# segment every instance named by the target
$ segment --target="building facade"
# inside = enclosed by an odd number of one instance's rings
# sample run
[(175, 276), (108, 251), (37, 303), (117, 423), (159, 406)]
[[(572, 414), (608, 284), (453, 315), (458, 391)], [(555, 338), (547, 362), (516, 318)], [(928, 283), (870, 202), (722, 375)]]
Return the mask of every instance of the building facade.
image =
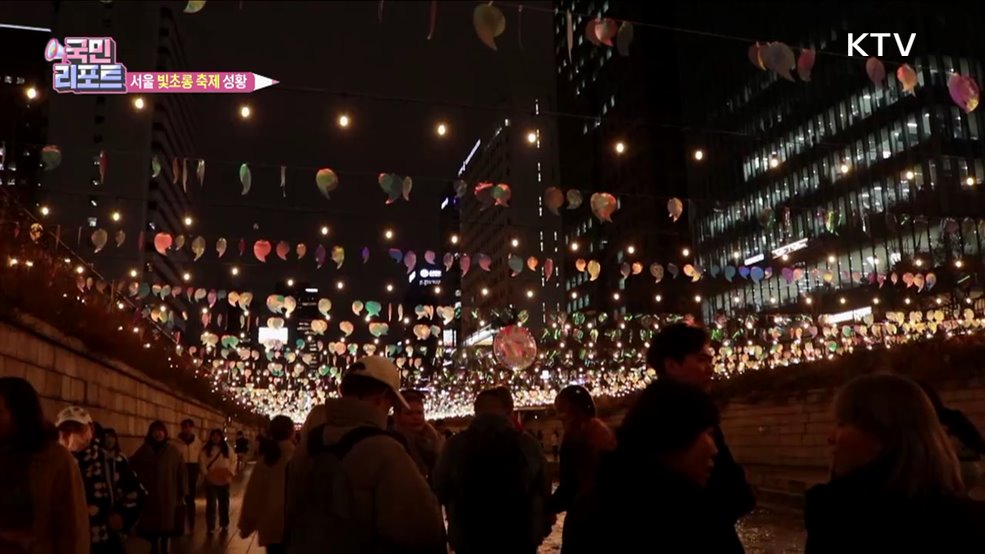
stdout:
[[(905, 59), (885, 58), (886, 80), (875, 86), (866, 75), (864, 58), (819, 55), (810, 82), (788, 82), (745, 62), (741, 79), (705, 111), (704, 132), (688, 133), (688, 151), (704, 151), (702, 163), (688, 163), (689, 196), (698, 199), (691, 220), (697, 264), (716, 277), (705, 283), (704, 315), (797, 312), (866, 314), (883, 309), (939, 305), (946, 302), (971, 302), (981, 294), (982, 249), (985, 244), (985, 217), (983, 120), (980, 110), (966, 113), (951, 100), (946, 82), (956, 72), (982, 82), (985, 49), (963, 35), (970, 15), (936, 9), (934, 19), (913, 7), (888, 15), (859, 9), (850, 20), (826, 21), (805, 17), (792, 19), (811, 22), (811, 27), (798, 30), (774, 21), (772, 38), (821, 52), (844, 52), (849, 32), (891, 22), (894, 28), (917, 33), (913, 52)], [(895, 71), (903, 62), (912, 67), (919, 81), (914, 91), (904, 91)], [(931, 272), (937, 284), (908, 287), (902, 282), (904, 273), (928, 279)], [(730, 282), (722, 278), (728, 266), (760, 273), (738, 274)]]
[[(680, 89), (659, 75), (676, 76), (677, 66), (672, 35), (638, 29), (627, 56), (621, 56), (615, 47), (594, 44), (586, 35), (586, 25), (596, 17), (664, 23), (672, 20), (674, 10), (655, 4), (606, 0), (559, 0), (553, 22), (559, 110), (563, 116), (558, 117), (561, 189), (580, 189), (584, 202), (581, 208), (562, 210), (565, 278), (565, 308), (569, 312), (647, 313), (696, 309), (678, 282), (668, 279), (658, 283), (643, 274), (624, 279), (619, 269), (625, 264), (673, 263), (683, 266), (687, 261), (682, 253), (690, 246), (689, 231), (685, 221), (672, 222), (667, 216), (667, 200), (684, 195), (685, 187), (683, 140), (680, 124)], [(609, 222), (601, 222), (589, 209), (590, 196), (596, 192), (607, 192), (617, 197), (620, 206)], [(600, 262), (603, 271), (594, 282), (587, 272), (574, 270), (579, 260)], [(566, 33), (570, 16), (573, 40), (569, 46)]]
[[(469, 254), (470, 269), (461, 278), (462, 332), (465, 345), (488, 341), (492, 335), (494, 310), (511, 309), (517, 313), (527, 312), (526, 325), (536, 332), (543, 328), (549, 314), (561, 308), (561, 283), (558, 274), (547, 280), (543, 270), (543, 261), (550, 258), (557, 265), (561, 252), (561, 219), (546, 212), (543, 203), (543, 189), (559, 181), (555, 130), (551, 119), (534, 117), (522, 122), (505, 118), (489, 135), (479, 138), (462, 166), (459, 178), (470, 187), (461, 200), (460, 230), (458, 240), (460, 256)], [(475, 197), (474, 188), (481, 183), (508, 184), (512, 193), (507, 206), (485, 205)], [(478, 254), (488, 256), (491, 261), (488, 272), (480, 267)], [(511, 258), (522, 260), (521, 271), (516, 273), (508, 266)], [(535, 113), (547, 108), (547, 100), (536, 100)], [(533, 257), (537, 265), (532, 270), (528, 262)]]
[[(189, 234), (188, 244), (194, 236), (194, 218), (190, 218), (188, 190), (197, 185), (194, 175), (197, 161), (186, 157), (195, 153), (194, 122), (183, 95), (155, 95), (151, 96), (58, 94), (48, 90), (50, 105), (49, 142), (62, 146), (62, 167), (45, 174), (44, 189), (54, 220), (64, 229), (63, 239), (93, 260), (95, 268), (108, 280), (135, 275), (150, 282), (181, 283), (187, 281), (177, 262), (186, 259), (187, 247), (164, 256), (157, 255), (152, 244), (156, 233)], [(131, 70), (160, 71), (192, 69), (186, 60), (173, 5), (163, 2), (115, 3), (62, 3), (55, 10), (53, 35), (60, 40), (67, 36), (108, 36), (116, 39), (118, 60)], [(89, 236), (97, 229), (105, 229), (111, 239), (109, 247), (93, 256)], [(126, 235), (122, 245), (116, 248), (114, 240), (120, 230)], [(101, 177), (99, 167), (102, 156), (105, 170)]]

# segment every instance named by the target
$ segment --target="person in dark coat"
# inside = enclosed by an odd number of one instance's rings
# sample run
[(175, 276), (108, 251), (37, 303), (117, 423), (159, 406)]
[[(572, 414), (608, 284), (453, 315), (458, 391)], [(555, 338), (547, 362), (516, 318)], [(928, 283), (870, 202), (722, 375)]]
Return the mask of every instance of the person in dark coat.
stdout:
[(970, 490), (982, 484), (985, 467), (985, 439), (973, 423), (964, 413), (959, 410), (946, 407), (935, 389), (927, 383), (920, 382), (919, 384), (932, 404), (938, 419), (951, 441), (957, 455), (961, 467), (962, 479), (966, 489)]
[[(579, 497), (592, 487), (601, 455), (615, 448), (615, 438), (612, 432), (596, 415), (596, 405), (588, 390), (581, 385), (571, 385), (561, 390), (555, 400), (555, 407), (564, 427), (564, 436), (560, 447), (558, 485), (550, 499), (548, 510), (552, 517), (567, 511), (573, 506)], [(562, 549), (566, 539), (567, 523), (562, 533)]]
[(836, 427), (830, 438), (833, 448), (833, 477), (829, 483), (812, 487), (806, 495), (805, 522), (807, 530), (806, 554), (860, 552), (985, 552), (985, 511), (982, 504), (966, 498), (957, 458), (946, 433), (938, 421), (931, 402), (916, 383), (903, 377), (887, 374), (870, 374), (853, 379), (840, 390), (834, 403)]
[(167, 554), (170, 546), (170, 538), (180, 533), (183, 526), (184, 497), (187, 490), (187, 475), (182, 455), (178, 448), (169, 442), (167, 429), (163, 422), (155, 421), (150, 424), (144, 443), (130, 459), (130, 464), (148, 493), (144, 510), (137, 526), (137, 533), (151, 543), (151, 554)]
[(617, 433), (617, 447), (603, 456), (594, 487), (579, 498), (567, 516), (562, 554), (596, 554), (608, 552), (727, 553), (734, 551), (733, 530), (721, 525), (717, 518), (717, 500), (708, 488), (717, 453), (713, 431), (719, 420), (718, 410), (710, 396), (696, 387), (668, 379), (661, 379), (648, 386), (627, 414)]
[[(647, 355), (647, 364), (655, 370), (659, 376), (695, 386), (706, 391), (710, 388), (714, 374), (713, 357), (709, 345), (709, 336), (704, 329), (683, 323), (675, 323), (664, 328), (652, 340)], [(732, 537), (730, 552), (743, 552), (743, 547), (734, 528), (737, 521), (755, 508), (756, 502), (753, 492), (746, 480), (743, 468), (736, 463), (727, 445), (720, 426), (716, 424), (713, 431), (718, 454), (715, 460), (715, 467), (707, 487), (715, 508), (715, 519)]]

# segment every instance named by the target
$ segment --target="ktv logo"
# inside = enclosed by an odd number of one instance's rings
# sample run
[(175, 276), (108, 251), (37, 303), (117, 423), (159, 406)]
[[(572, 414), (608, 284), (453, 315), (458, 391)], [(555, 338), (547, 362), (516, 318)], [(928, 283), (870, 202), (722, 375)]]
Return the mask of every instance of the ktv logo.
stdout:
[(916, 33), (910, 33), (908, 41), (904, 47), (901, 34), (897, 33), (863, 33), (857, 37), (852, 33), (848, 33), (848, 48), (847, 55), (851, 57), (856, 53), (861, 56), (867, 57), (870, 55), (862, 49), (862, 41), (868, 38), (876, 39), (876, 56), (884, 56), (884, 39), (893, 37), (901, 57), (908, 57), (915, 41)]

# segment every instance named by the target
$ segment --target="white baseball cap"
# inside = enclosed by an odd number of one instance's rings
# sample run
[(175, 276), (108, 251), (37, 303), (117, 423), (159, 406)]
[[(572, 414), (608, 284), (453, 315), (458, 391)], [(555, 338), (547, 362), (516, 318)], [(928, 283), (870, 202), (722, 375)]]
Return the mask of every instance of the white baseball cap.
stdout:
[(389, 360), (383, 357), (374, 355), (364, 357), (358, 360), (347, 369), (347, 374), (359, 375), (373, 379), (384, 384), (392, 391), (403, 408), (408, 409), (409, 405), (403, 396), (400, 391), (400, 373), (397, 367)]
[(55, 426), (58, 427), (67, 422), (76, 422), (85, 425), (90, 425), (94, 422), (88, 412), (83, 408), (76, 406), (69, 406), (59, 412), (56, 419)]

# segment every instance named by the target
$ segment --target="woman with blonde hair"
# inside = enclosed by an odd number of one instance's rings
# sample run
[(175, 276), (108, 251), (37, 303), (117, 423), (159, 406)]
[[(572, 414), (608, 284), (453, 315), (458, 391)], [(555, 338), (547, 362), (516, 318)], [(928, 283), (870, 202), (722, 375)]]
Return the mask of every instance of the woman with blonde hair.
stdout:
[(841, 388), (834, 402), (835, 428), (828, 441), (832, 446), (833, 477), (829, 483), (811, 488), (806, 498), (807, 553), (880, 551), (891, 552), (985, 552), (985, 537), (981, 528), (982, 506), (968, 499), (962, 482), (957, 458), (928, 398), (916, 383), (906, 378), (890, 374), (869, 374), (854, 379)]

